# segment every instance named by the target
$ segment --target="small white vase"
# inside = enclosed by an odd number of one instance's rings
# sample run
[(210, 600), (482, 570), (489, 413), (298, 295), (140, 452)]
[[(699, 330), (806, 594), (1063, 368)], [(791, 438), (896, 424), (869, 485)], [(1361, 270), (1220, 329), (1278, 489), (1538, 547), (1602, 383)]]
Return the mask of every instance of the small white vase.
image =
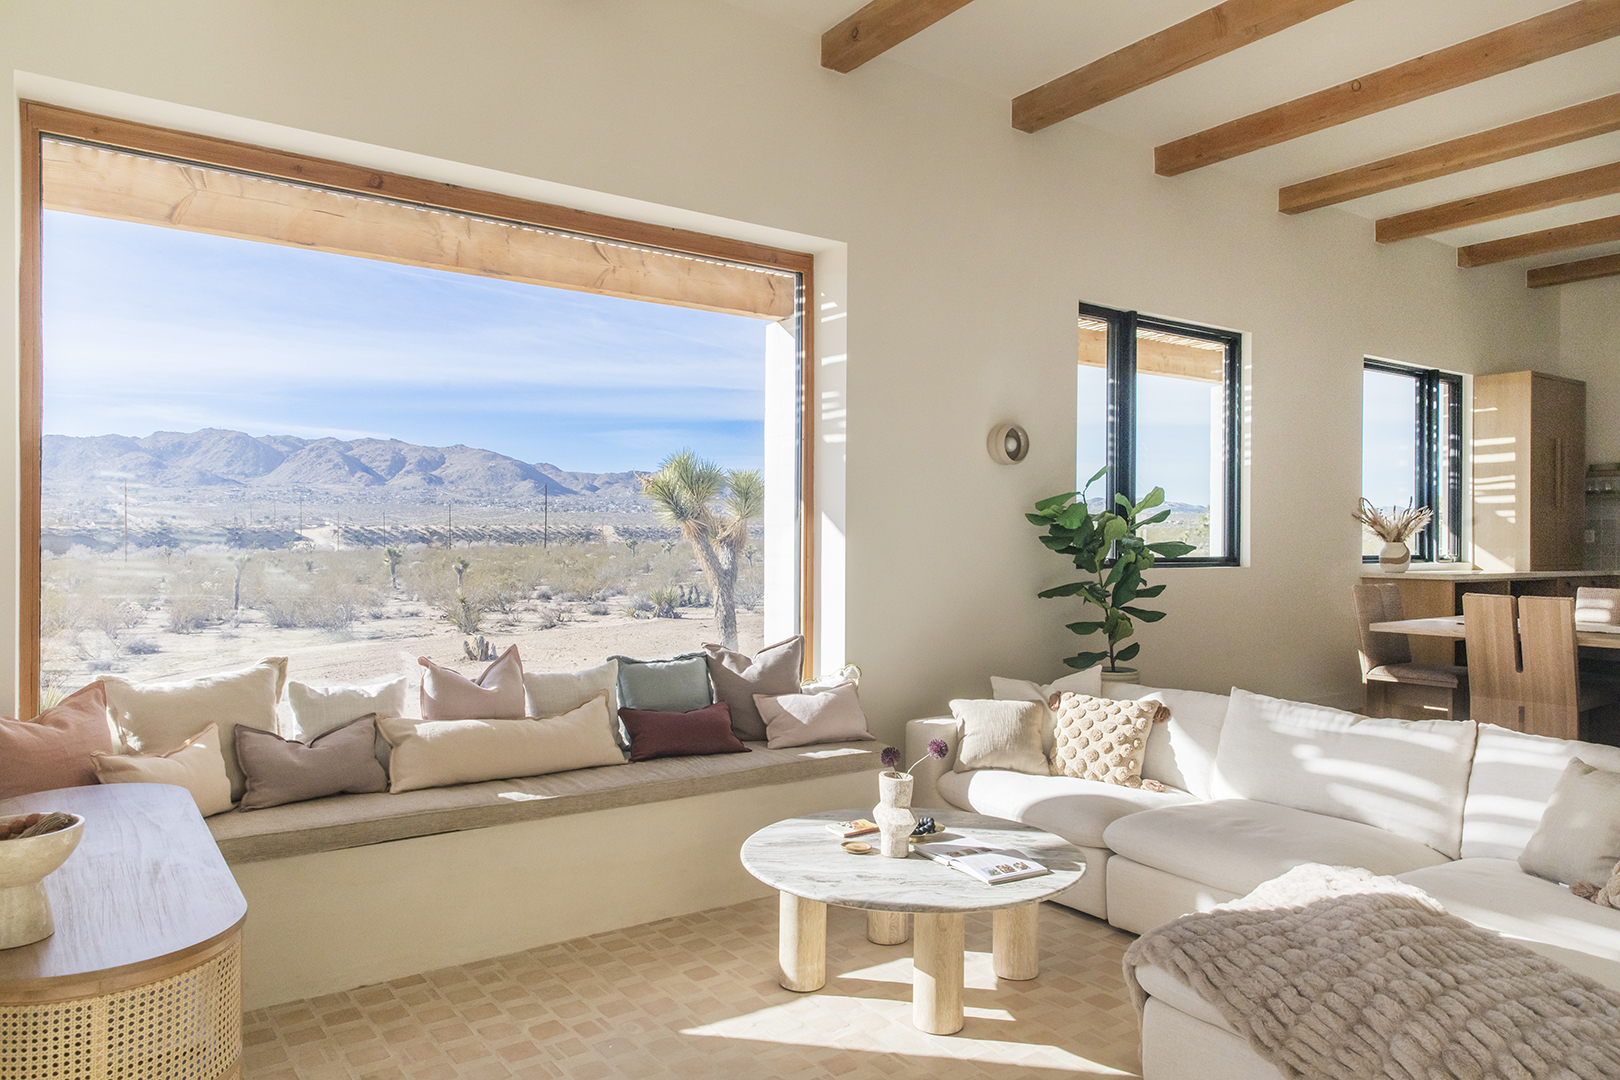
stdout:
[(1411, 553), (1406, 544), (1398, 541), (1385, 543), (1379, 554), (1379, 563), (1381, 571), (1385, 573), (1399, 573), (1404, 572), (1409, 568), (1411, 560)]
[(917, 820), (910, 808), (914, 782), (913, 775), (890, 770), (879, 773), (879, 790), (880, 800), (873, 812), (873, 819), (879, 827), (880, 853), (885, 856), (905, 859), (910, 853), (909, 838), (916, 826)]

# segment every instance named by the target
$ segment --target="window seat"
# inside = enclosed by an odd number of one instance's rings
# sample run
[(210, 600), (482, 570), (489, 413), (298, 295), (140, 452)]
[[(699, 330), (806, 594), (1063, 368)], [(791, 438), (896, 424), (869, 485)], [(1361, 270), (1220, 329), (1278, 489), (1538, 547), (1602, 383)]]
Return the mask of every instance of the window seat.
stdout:
[(234, 865), (353, 848), (400, 840), (785, 783), (878, 769), (878, 742), (866, 741), (769, 750), (764, 743), (748, 743), (751, 753), (663, 759), (516, 779), (486, 782), (393, 794), (340, 795), (244, 813), (234, 812), (213, 816), (206, 821), (228, 864)]

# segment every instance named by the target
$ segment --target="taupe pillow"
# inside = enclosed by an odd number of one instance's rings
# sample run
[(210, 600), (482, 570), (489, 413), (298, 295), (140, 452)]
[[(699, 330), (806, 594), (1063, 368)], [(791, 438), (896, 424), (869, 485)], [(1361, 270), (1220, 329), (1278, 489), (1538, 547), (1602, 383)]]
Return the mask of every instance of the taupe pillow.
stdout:
[(733, 732), (741, 740), (758, 741), (768, 739), (767, 723), (754, 701), (755, 695), (773, 696), (799, 694), (803, 657), (803, 636), (796, 636), (782, 642), (765, 647), (752, 657), (717, 644), (705, 644), (703, 648), (717, 700), (725, 701), (729, 705)]
[(285, 739), (275, 733), (239, 726), (235, 732), (235, 750), (247, 787), (238, 809), (248, 811), (344, 793), (373, 793), (387, 790), (387, 776), (375, 756), (376, 717), (367, 716), (319, 736), (309, 744)]
[(1088, 695), (1066, 692), (1061, 694), (1055, 710), (1056, 726), (1052, 770), (1054, 774), (1136, 788), (1142, 786), (1141, 771), (1150, 727), (1162, 714), (1168, 719), (1168, 708), (1158, 701), (1117, 701)]
[(1039, 775), (1050, 775), (1050, 767), (1042, 747), (1042, 728), (1047, 710), (1044, 705), (1034, 702), (956, 699), (950, 702), (951, 710), (960, 727), (961, 735), (958, 752), (952, 771), (963, 772), (981, 769), (1000, 769)]
[(817, 692), (754, 696), (753, 701), (764, 721), (770, 750), (819, 743), (872, 740), (867, 721), (859, 702), (855, 684), (847, 682)]
[(203, 817), (230, 810), (232, 806), (230, 781), (226, 773), (217, 724), (208, 724), (199, 733), (176, 748), (162, 755), (121, 755), (98, 753), (92, 755), (97, 777), (102, 784), (139, 782), (169, 784), (185, 788), (192, 796)]
[(517, 646), (512, 645), (474, 680), (423, 657), (417, 659), (423, 670), (420, 697), (422, 719), (430, 721), (445, 721), (486, 718), (516, 719), (525, 717), (525, 691), (522, 668)]
[(1518, 860), (1523, 871), (1571, 886), (1584, 883), (1603, 887), (1620, 861), (1620, 773), (1597, 769), (1573, 757), (1559, 780), (1536, 829)]

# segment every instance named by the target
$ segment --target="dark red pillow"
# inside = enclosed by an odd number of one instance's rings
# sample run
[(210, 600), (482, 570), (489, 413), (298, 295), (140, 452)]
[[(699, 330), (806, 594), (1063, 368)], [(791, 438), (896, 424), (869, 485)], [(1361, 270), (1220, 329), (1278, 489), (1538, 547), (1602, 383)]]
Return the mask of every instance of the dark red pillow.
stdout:
[(632, 762), (664, 757), (710, 755), (751, 751), (732, 732), (729, 704), (721, 701), (700, 709), (682, 713), (622, 708), (618, 712), (630, 738), (630, 758)]

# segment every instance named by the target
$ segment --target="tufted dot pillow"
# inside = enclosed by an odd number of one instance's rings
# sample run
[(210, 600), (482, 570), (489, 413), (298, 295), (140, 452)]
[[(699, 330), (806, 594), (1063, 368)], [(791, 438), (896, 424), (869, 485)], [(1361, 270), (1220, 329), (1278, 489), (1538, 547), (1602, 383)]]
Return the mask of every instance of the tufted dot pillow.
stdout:
[[(1144, 786), (1141, 773), (1149, 728), (1154, 721), (1169, 718), (1169, 708), (1156, 700), (1119, 701), (1066, 692), (1050, 704), (1057, 721), (1053, 760), (1054, 774), (1137, 788)], [(1162, 786), (1148, 780), (1146, 785), (1162, 791)]]

